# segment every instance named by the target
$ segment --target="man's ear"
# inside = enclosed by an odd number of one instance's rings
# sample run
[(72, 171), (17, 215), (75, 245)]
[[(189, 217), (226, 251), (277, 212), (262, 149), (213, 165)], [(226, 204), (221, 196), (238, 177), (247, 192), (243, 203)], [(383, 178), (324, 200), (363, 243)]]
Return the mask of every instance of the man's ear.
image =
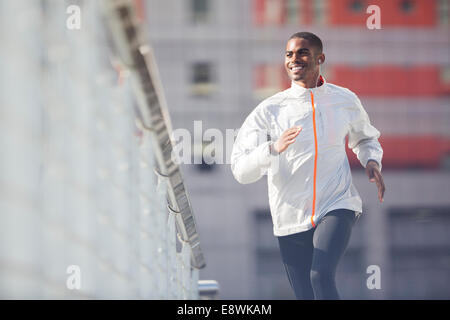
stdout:
[(319, 55), (318, 58), (318, 64), (323, 64), (325, 61), (325, 56), (323, 53)]

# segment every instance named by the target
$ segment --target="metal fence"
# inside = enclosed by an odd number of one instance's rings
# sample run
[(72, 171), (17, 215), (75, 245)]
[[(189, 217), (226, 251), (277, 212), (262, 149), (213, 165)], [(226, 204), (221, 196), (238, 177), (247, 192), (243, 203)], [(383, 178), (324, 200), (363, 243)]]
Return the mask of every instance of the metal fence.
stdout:
[[(0, 153), (0, 297), (11, 299), (83, 298), (118, 299), (198, 299), (198, 269), (205, 266), (192, 212), (179, 168), (171, 159), (170, 121), (149, 45), (145, 41), (133, 1), (122, 1), (0, 0)], [(80, 15), (79, 25), (72, 29), (68, 21), (76, 14)]]

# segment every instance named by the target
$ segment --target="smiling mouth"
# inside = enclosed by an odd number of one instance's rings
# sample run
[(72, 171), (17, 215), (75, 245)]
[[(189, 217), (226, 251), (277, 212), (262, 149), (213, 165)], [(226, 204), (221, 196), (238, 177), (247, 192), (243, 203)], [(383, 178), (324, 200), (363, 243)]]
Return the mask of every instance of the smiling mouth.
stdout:
[(306, 66), (304, 65), (295, 65), (291, 67), (290, 66), (290, 70), (293, 72), (297, 72), (302, 70), (306, 68)]

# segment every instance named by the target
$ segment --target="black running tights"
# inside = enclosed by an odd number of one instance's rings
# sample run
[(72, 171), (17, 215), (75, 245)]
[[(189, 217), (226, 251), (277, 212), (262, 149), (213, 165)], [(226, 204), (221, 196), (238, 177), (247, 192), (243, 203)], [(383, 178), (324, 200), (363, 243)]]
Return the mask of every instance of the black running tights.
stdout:
[(352, 228), (357, 218), (354, 211), (343, 209), (338, 209), (327, 213), (317, 225), (316, 227), (307, 231), (285, 236), (278, 237), (279, 245), (283, 262), (291, 285), (295, 293), (297, 299), (339, 299), (339, 295), (335, 283), (335, 271), (341, 257), (345, 251), (349, 241)]

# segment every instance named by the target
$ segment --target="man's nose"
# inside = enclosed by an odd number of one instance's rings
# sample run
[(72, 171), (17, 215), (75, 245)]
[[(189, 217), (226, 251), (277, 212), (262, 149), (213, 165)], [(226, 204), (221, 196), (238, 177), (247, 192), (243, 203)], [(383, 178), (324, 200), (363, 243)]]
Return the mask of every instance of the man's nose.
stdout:
[(293, 53), (291, 57), (289, 58), (291, 58), (290, 61), (292, 61), (292, 62), (300, 60), (300, 56), (295, 53)]

